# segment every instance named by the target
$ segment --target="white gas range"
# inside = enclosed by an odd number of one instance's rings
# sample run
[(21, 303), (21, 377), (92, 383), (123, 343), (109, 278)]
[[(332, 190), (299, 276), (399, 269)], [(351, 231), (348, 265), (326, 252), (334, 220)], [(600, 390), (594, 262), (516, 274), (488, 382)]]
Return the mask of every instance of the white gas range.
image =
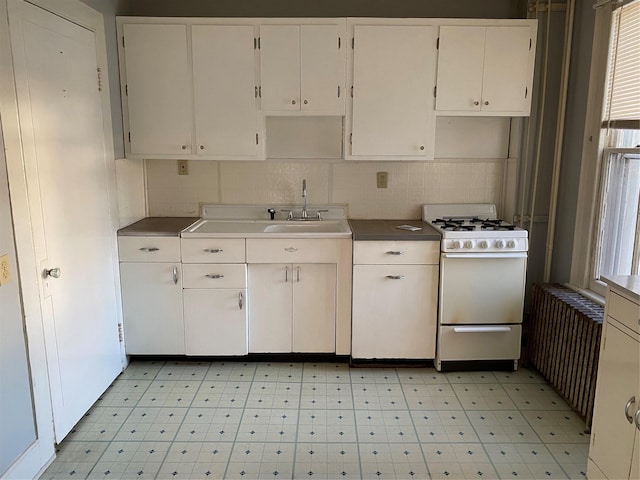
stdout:
[(428, 204), (423, 206), (423, 219), (442, 234), (441, 249), (436, 367), (440, 371), (444, 362), (487, 360), (512, 360), (515, 369), (520, 355), (521, 327), (523, 310), (528, 242), (528, 232), (498, 218), (494, 204)]

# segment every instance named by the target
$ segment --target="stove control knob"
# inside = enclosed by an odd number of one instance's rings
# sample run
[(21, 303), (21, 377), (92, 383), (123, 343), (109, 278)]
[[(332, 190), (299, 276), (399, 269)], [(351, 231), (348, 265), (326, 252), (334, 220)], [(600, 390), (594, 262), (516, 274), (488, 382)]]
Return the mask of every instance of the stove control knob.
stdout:
[(501, 249), (505, 247), (505, 243), (504, 240), (497, 240), (495, 243), (495, 247), (499, 249)]
[(507, 248), (515, 248), (516, 246), (516, 241), (512, 240), (509, 240), (507, 243)]
[(489, 245), (487, 241), (484, 240), (480, 241), (479, 244), (478, 244), (480, 248), (484, 249), (488, 248)]
[(474, 242), (472, 240), (468, 240), (464, 242), (464, 247), (467, 249), (472, 249), (474, 246)]
[(456, 240), (451, 243), (451, 248), (454, 249), (458, 249), (462, 248), (462, 242), (458, 240)]

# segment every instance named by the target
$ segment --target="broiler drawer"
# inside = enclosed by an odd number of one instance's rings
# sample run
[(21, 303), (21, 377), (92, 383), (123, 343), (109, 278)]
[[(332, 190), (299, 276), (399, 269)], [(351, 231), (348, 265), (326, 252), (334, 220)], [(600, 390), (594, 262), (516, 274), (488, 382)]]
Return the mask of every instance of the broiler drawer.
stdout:
[(521, 324), (504, 324), (502, 325), (469, 325), (441, 326), (439, 332), (437, 357), (441, 361), (470, 360), (503, 360), (520, 359)]

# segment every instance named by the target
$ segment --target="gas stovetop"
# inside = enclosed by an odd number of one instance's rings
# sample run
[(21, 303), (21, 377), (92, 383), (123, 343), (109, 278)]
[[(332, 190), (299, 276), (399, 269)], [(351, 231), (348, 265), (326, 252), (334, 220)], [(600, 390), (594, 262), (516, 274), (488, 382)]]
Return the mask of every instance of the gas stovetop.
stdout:
[(441, 251), (446, 252), (459, 252), (463, 253), (480, 252), (526, 252), (528, 248), (528, 232), (513, 224), (497, 218), (495, 205), (491, 204), (428, 204), (423, 206), (423, 220), (435, 228), (442, 236)]

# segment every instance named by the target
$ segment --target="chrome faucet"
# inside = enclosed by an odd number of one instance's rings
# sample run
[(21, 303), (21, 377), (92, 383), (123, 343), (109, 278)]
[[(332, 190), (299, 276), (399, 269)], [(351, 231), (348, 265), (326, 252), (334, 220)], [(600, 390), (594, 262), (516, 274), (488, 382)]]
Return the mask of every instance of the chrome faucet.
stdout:
[(303, 202), (302, 211), (301, 213), (302, 219), (306, 220), (308, 218), (307, 205), (307, 192), (306, 179), (303, 179), (302, 184), (302, 194)]

